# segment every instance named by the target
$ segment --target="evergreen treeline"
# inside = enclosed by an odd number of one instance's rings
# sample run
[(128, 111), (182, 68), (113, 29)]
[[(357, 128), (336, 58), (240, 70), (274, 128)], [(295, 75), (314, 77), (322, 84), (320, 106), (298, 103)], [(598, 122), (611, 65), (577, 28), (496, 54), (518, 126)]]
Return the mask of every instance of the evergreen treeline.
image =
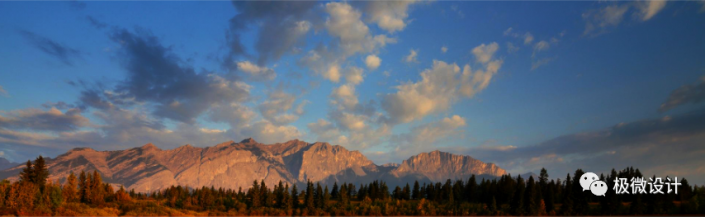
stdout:
[[(611, 188), (605, 197), (594, 196), (591, 192), (582, 190), (578, 180), (584, 172), (579, 169), (572, 176), (568, 174), (564, 179), (550, 179), (546, 170), (542, 170), (536, 181), (533, 177), (524, 178), (507, 175), (491, 180), (477, 180), (474, 175), (467, 180), (448, 180), (442, 183), (413, 183), (391, 189), (383, 180), (357, 186), (350, 183), (335, 183), (331, 189), (318, 183), (308, 182), (303, 189), (280, 182), (274, 186), (268, 186), (262, 181), (254, 181), (249, 190), (206, 187), (192, 189), (187, 186), (173, 186), (163, 190), (150, 193), (137, 193), (133, 190), (128, 192), (121, 186), (116, 192), (111, 185), (103, 182), (99, 172), (82, 172), (76, 177), (74, 173), (69, 174), (64, 184), (48, 181), (49, 174), (44, 159), (40, 156), (34, 162), (28, 161), (27, 166), (20, 174), (20, 180), (14, 183), (4, 180), (0, 183), (0, 215), (50, 215), (65, 216), (88, 215), (98, 216), (113, 215), (300, 215), (518, 215), (564, 215), (705, 214), (705, 187), (690, 186), (684, 178), (677, 194), (630, 194), (616, 195)], [(615, 177), (628, 178), (643, 176), (638, 169), (628, 168), (621, 171), (612, 170), (610, 174), (599, 176), (611, 187)]]

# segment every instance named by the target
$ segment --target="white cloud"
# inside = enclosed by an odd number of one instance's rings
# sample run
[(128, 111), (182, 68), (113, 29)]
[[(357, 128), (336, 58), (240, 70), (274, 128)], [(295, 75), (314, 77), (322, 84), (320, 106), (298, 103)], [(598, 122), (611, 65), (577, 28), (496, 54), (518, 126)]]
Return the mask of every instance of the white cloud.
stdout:
[(368, 55), (365, 60), (365, 63), (368, 69), (372, 70), (376, 69), (380, 66), (381, 62), (381, 60), (378, 56), (374, 55)]
[(403, 59), (405, 62), (413, 63), (417, 63), (418, 62), (417, 58), (418, 52), (418, 50), (410, 49), (410, 53)]
[(244, 72), (248, 74), (253, 80), (263, 81), (268, 80), (272, 80), (276, 78), (276, 73), (273, 69), (265, 67), (261, 67), (248, 61), (240, 61), (242, 62), (237, 62), (237, 66), (239, 70)]
[(331, 123), (323, 119), (318, 119), (317, 122), (310, 123), (307, 125), (311, 133), (317, 135), (317, 141), (325, 142), (329, 142), (335, 144), (339, 144), (343, 141), (347, 141), (347, 138), (341, 134), (339, 130)]
[(366, 125), (365, 122), (367, 118), (366, 117), (362, 115), (358, 115), (346, 112), (343, 112), (339, 114), (341, 115), (337, 115), (333, 117), (335, 122), (339, 125), (338, 126), (344, 130), (351, 131), (359, 131), (365, 129)]
[(464, 66), (462, 74), (460, 74), (460, 67), (456, 64), (449, 64), (442, 61), (434, 60), (432, 68), (424, 70), (421, 74), (422, 79), (415, 83), (407, 83), (394, 87), (398, 90), (394, 93), (383, 95), (382, 104), (383, 109), (387, 111), (389, 124), (405, 123), (420, 119), (430, 114), (448, 110), (458, 97), (472, 97), (479, 92), (487, 88), (492, 78), (497, 72), (503, 63), (503, 61), (494, 59), (494, 53), (500, 48), (495, 41), (489, 45), (483, 44), (476, 47), (472, 51), (481, 67), (473, 72), (469, 65)]
[(240, 137), (251, 137), (260, 142), (267, 144), (271, 144), (284, 141), (287, 141), (300, 138), (303, 134), (294, 126), (290, 126), (276, 125), (268, 121), (264, 120), (255, 123), (241, 130), (237, 135), (243, 135)]
[(527, 45), (532, 43), (534, 39), (533, 35), (529, 32), (527, 32), (526, 34), (525, 32), (524, 39), (524, 44)]
[(487, 44), (482, 44), (472, 49), (472, 53), (475, 57), (477, 62), (482, 63), (488, 63), (492, 58), (495, 53), (498, 49), (499, 48), (498, 44), (496, 42), (486, 45)]
[(585, 30), (583, 34), (588, 34), (597, 29), (603, 30), (608, 27), (615, 26), (619, 25), (623, 19), (625, 14), (629, 8), (629, 5), (626, 4), (622, 5), (610, 5), (595, 11), (591, 11), (587, 12), (582, 15), (586, 22), (586, 26)]
[(297, 98), (293, 95), (285, 92), (281, 90), (276, 90), (268, 94), (268, 99), (258, 105), (258, 108), (262, 116), (273, 124), (278, 125), (285, 125), (297, 120), (299, 116), (287, 113), (285, 113), (293, 108), (293, 105), (296, 99)]
[(465, 66), (463, 71), (461, 80), (460, 93), (466, 97), (473, 97), (474, 95), (487, 88), (490, 82), (493, 77), (498, 71), (503, 63), (503, 60), (493, 60), (484, 65), (484, 69), (479, 69), (472, 72), (468, 65)]
[(537, 42), (534, 47), (535, 52), (536, 51), (541, 51), (546, 50), (551, 47), (550, 46), (549, 42), (543, 40), (538, 42)]
[(201, 128), (200, 127), (200, 131), (207, 134), (217, 134), (226, 132), (226, 130), (218, 129)]
[(361, 52), (369, 52), (374, 50), (379, 47), (383, 47), (388, 43), (394, 43), (396, 40), (383, 35), (371, 36), (370, 33), (369, 28), (361, 19), (361, 12), (357, 10), (347, 3), (339, 2), (330, 2), (325, 5), (325, 11), (331, 16), (325, 21), (325, 26), (329, 33), (331, 35), (339, 39), (339, 46), (343, 49), (345, 57)]
[(334, 64), (335, 65), (331, 65), (328, 69), (323, 75), (323, 77), (333, 82), (337, 82), (336, 83), (340, 81), (341, 74), (340, 73), (340, 68), (339, 66)]
[(412, 0), (408, 1), (370, 1), (366, 8), (366, 12), (372, 22), (376, 23), (380, 28), (392, 33), (403, 30), (407, 24), (406, 19), (408, 16), (407, 10), (408, 12), (409, 5), (413, 4), (417, 1)]
[(442, 46), (441, 48), (441, 52), (444, 53), (445, 53), (449, 50), (448, 49), (446, 46)]
[(334, 104), (336, 104), (343, 107), (340, 109), (345, 109), (352, 110), (357, 106), (358, 102), (357, 96), (355, 94), (355, 86), (352, 84), (345, 84), (333, 90), (331, 96), (333, 99)]
[(252, 121), (257, 115), (253, 110), (246, 106), (236, 103), (232, 103), (227, 105), (216, 105), (211, 108), (208, 114), (207, 119), (214, 122), (228, 123), (232, 128), (238, 129), (244, 126)]
[(503, 34), (504, 36), (508, 36), (512, 35), (513, 28), (511, 27), (510, 27), (504, 31)]
[(419, 119), (429, 114), (440, 111), (444, 111), (448, 109), (455, 98), (458, 81), (456, 76), (461, 69), (455, 64), (448, 64), (442, 61), (433, 60), (433, 68), (425, 70), (421, 73), (422, 80), (416, 83), (409, 83), (396, 86), (397, 92), (385, 95), (382, 104), (383, 108), (388, 112), (394, 123), (404, 123)]
[(364, 79), (363, 74), (363, 69), (357, 67), (351, 66), (353, 67), (349, 67), (346, 71), (346, 82), (350, 84), (356, 85), (361, 83)]
[(547, 64), (555, 59), (556, 58), (543, 58), (536, 60), (532, 60), (532, 65), (531, 70), (534, 70), (542, 66)]
[(637, 3), (637, 8), (639, 9), (642, 16), (641, 17), (642, 21), (645, 21), (650, 19), (654, 16), (664, 8), (667, 2), (666, 0), (651, 0), (647, 1)]

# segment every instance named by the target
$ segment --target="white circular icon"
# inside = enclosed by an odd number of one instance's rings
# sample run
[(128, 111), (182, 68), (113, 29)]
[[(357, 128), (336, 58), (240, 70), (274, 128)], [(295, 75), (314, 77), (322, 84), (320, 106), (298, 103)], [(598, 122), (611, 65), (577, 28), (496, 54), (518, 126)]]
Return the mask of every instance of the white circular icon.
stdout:
[(591, 172), (587, 172), (582, 175), (580, 179), (580, 184), (584, 191), (590, 190), (591, 186), (589, 185), (595, 181), (599, 181), (599, 177), (596, 174)]
[(605, 196), (605, 194), (607, 191), (608, 187), (606, 183), (598, 180), (599, 181), (595, 181), (590, 184), (590, 190), (594, 195), (599, 196)]

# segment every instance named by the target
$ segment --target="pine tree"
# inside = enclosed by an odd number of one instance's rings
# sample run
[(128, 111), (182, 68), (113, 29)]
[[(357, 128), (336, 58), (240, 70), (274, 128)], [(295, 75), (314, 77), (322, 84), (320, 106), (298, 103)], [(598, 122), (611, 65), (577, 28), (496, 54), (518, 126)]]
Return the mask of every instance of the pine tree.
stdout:
[(330, 199), (331, 198), (331, 194), (330, 196), (329, 191), (327, 185), (326, 185), (324, 189), (322, 204), (322, 207), (325, 207)]
[(419, 185), (418, 181), (415, 181), (412, 192), (412, 196), (411, 194), (413, 200), (419, 200), (420, 198), (420, 194)]
[(31, 161), (29, 159), (26, 164), (26, 167), (22, 169), (22, 170), (20, 173), (20, 182), (27, 182), (34, 183), (33, 178), (35, 176), (34, 173), (34, 169)]
[(581, 169), (577, 169), (574, 176), (572, 181), (573, 185), (572, 189), (574, 196), (573, 200), (574, 204), (574, 209), (573, 207), (574, 214), (579, 215), (584, 215), (588, 213), (589, 209), (587, 198), (593, 196), (591, 192), (587, 191), (583, 191), (583, 190), (579, 183), (581, 177), (585, 172)]
[(319, 182), (317, 182), (316, 185), (316, 189), (314, 199), (314, 203), (316, 208), (323, 208), (323, 190)]
[(346, 205), (349, 203), (348, 189), (346, 185), (342, 185), (342, 187), (341, 187), (338, 199), (339, 200), (341, 204)]
[(331, 198), (336, 198), (337, 200), (338, 196), (339, 188), (337, 184), (337, 182), (334, 182), (333, 188), (331, 190)]
[(573, 210), (574, 203), (573, 202), (573, 184), (571, 183), (571, 179), (570, 174), (568, 174), (565, 183), (564, 189), (562, 190), (563, 194), (563, 200), (562, 204), (560, 208), (560, 214), (563, 215), (571, 215), (574, 213)]
[(511, 214), (514, 215), (522, 215), (522, 214), (524, 210), (524, 202), (525, 184), (523, 178), (519, 175), (517, 179), (517, 187), (512, 198), (512, 201), (510, 206), (511, 208)]
[(529, 215), (537, 215), (539, 207), (538, 208), (539, 205), (535, 199), (536, 195), (536, 188), (533, 176), (530, 176), (524, 195), (524, 214)]
[(296, 184), (293, 184), (291, 192), (291, 199), (293, 208), (295, 209), (299, 207), (299, 193)]
[(82, 170), (79, 176), (79, 191), (80, 201), (83, 203), (87, 203), (89, 202), (90, 192), (89, 181), (87, 176), (86, 175), (85, 171)]
[(100, 175), (97, 171), (98, 170), (94, 170), (90, 186), (91, 186), (91, 203), (97, 205), (101, 205), (105, 202), (104, 193), (104, 189), (101, 176)]
[(64, 186), (62, 192), (64, 200), (64, 201), (69, 202), (77, 202), (78, 198), (78, 191), (77, 187), (78, 187), (77, 179), (73, 172), (70, 172), (70, 173)]
[(554, 210), (555, 197), (554, 186), (555, 184), (552, 179), (551, 182), (547, 185), (546, 190), (544, 194), (544, 200), (546, 207), (546, 212), (549, 213)]
[(36, 184), (38, 184), (42, 189), (45, 184), (49, 176), (49, 172), (46, 165), (45, 160), (41, 155), (40, 156), (36, 158), (34, 162), (33, 173), (33, 179), (32, 181)]
[(261, 201), (260, 194), (259, 190), (260, 190), (257, 180), (256, 179), (253, 183), (253, 185), (249, 190), (248, 192), (250, 200), (251, 200), (250, 203), (252, 208), (257, 208), (261, 206)]
[(309, 180), (307, 184), (307, 187), (305, 197), (305, 207), (309, 210), (311, 211), (314, 210), (315, 206), (314, 201), (314, 192), (315, 190), (312, 182)]
[(477, 194), (478, 196), (477, 187), (476, 178), (474, 174), (472, 174), (467, 183), (465, 188), (465, 192), (466, 200), (469, 202), (473, 203), (477, 202)]

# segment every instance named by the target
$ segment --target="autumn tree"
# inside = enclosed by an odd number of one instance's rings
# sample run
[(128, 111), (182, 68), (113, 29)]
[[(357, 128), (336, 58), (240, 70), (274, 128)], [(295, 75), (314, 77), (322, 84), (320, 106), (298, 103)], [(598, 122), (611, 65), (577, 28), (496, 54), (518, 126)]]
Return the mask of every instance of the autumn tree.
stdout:
[(71, 202), (77, 202), (79, 198), (77, 186), (78, 185), (76, 177), (73, 172), (70, 172), (69, 176), (68, 176), (65, 184), (63, 187), (62, 192), (64, 200), (68, 203)]

